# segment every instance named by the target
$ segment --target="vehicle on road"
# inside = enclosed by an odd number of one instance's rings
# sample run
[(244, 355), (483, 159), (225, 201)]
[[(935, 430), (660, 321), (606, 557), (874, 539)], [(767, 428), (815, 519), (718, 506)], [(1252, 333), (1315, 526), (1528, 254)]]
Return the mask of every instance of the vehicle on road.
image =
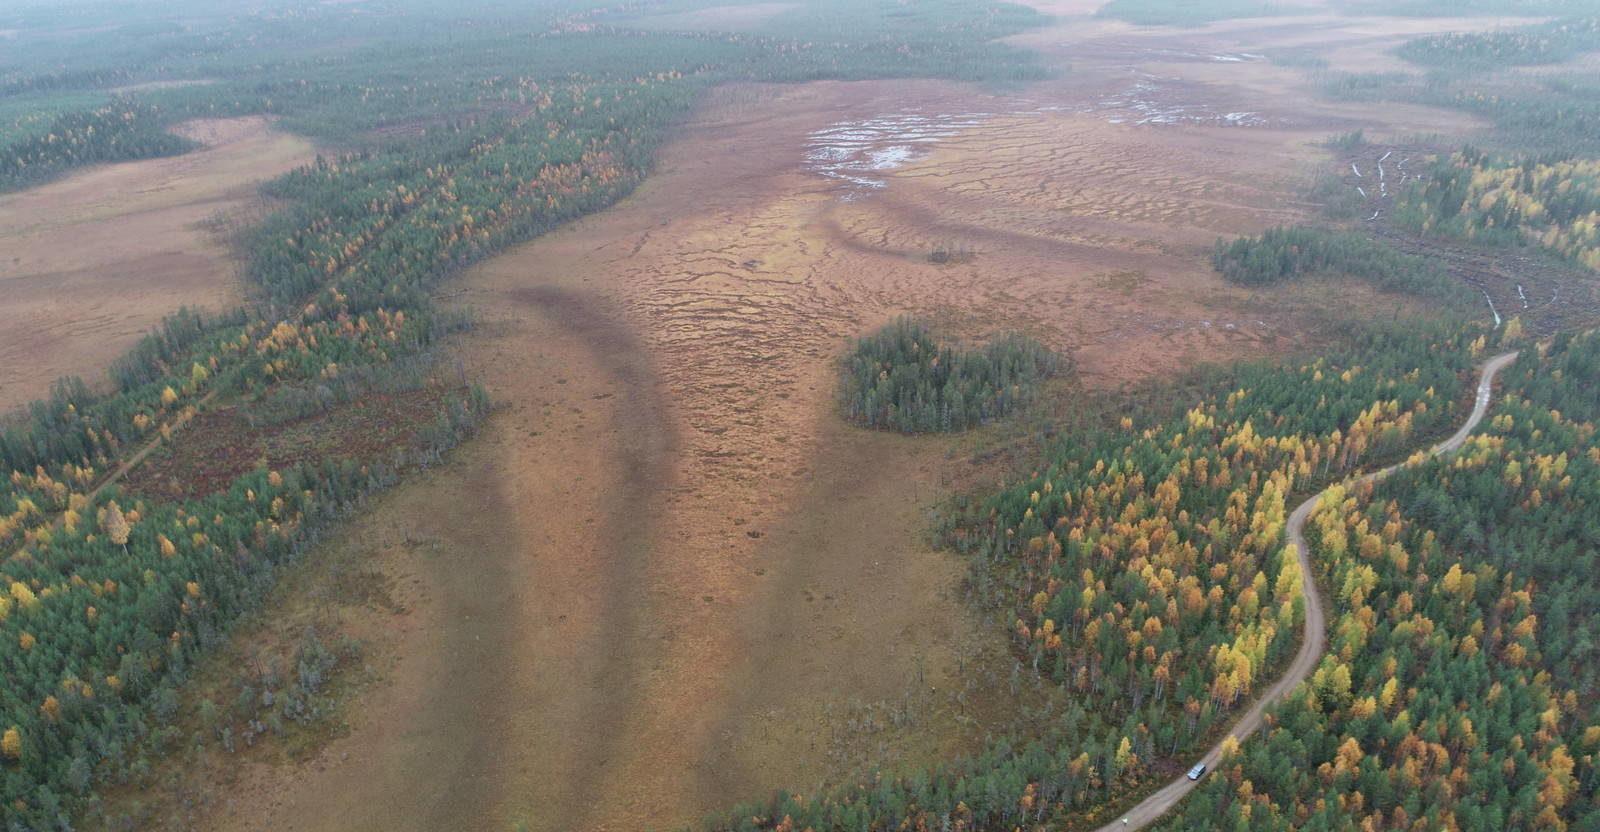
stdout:
[(1207, 772), (1207, 767), (1205, 763), (1196, 763), (1187, 773), (1187, 778), (1192, 781), (1197, 781)]

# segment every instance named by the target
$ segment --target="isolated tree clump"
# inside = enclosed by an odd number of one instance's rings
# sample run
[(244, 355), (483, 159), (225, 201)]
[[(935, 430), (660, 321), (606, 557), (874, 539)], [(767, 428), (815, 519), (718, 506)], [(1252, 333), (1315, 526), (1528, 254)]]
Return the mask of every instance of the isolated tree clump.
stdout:
[(911, 318), (899, 318), (875, 334), (856, 342), (845, 362), (841, 382), (841, 402), (849, 419), (867, 426), (911, 433), (963, 431), (1010, 413), (1030, 400), (1040, 383), (1059, 369), (1059, 358), (1032, 339), (1016, 334), (999, 337), (981, 349), (971, 350), (937, 340), (925, 325)]

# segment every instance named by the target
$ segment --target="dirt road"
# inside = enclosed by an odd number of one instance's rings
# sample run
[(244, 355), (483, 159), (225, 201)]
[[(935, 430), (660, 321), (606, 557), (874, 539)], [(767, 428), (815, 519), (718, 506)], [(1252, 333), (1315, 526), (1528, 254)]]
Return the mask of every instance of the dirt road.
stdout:
[[(1303, 532), (1306, 522), (1323, 496), (1324, 491), (1308, 499), (1298, 506), (1289, 519), (1286, 532), (1289, 544), (1296, 548), (1304, 584), (1303, 591), (1306, 602), (1306, 632), (1300, 648), (1286, 673), (1246, 711), (1229, 733), (1241, 742), (1259, 729), (1266, 709), (1279, 701), (1310, 676), (1322, 658), (1326, 645), (1326, 617), (1322, 599), (1316, 588), (1313, 567)], [(1177, 778), (1113, 822), (1101, 827), (1099, 832), (1115, 832), (1142, 828), (1162, 817), (1200, 783), (1184, 777)], [(1456, 433), (1430, 450), (1430, 455), (1438, 456), (1458, 450), (1486, 414), (1490, 403), (1495, 375), (1517, 357), (1516, 351), (1494, 357), (1483, 365), (1472, 414)], [(1402, 467), (1403, 463), (1350, 479), (1343, 483), (1346, 487), (1377, 481)], [(1204, 762), (1209, 770), (1214, 770), (1222, 757), (1222, 743), (1218, 743), (1196, 762)]]

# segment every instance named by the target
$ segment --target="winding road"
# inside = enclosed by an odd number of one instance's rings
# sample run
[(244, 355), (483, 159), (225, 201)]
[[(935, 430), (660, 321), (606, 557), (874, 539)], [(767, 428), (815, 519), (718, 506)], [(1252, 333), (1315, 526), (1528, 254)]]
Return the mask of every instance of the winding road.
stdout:
[[(1292, 663), (1284, 675), (1250, 706), (1228, 733), (1241, 742), (1258, 730), (1268, 707), (1282, 699), (1310, 676), (1320, 661), (1326, 646), (1326, 617), (1321, 596), (1317, 590), (1308, 547), (1303, 537), (1304, 527), (1325, 491), (1301, 503), (1291, 515), (1286, 530), (1288, 543), (1296, 548), (1302, 576), (1305, 605), (1305, 635)], [(1097, 832), (1118, 832), (1144, 828), (1171, 811), (1199, 782), (1180, 776), (1113, 821), (1101, 827)], [(1493, 357), (1482, 366), (1473, 410), (1469, 418), (1454, 435), (1432, 448), (1430, 456), (1438, 456), (1458, 450), (1487, 413), (1491, 401), (1494, 376), (1517, 357), (1517, 351)], [(1341, 484), (1348, 487), (1382, 479), (1405, 464), (1405, 462), (1346, 480)], [(1197, 761), (1205, 763), (1208, 772), (1214, 770), (1221, 759), (1223, 743), (1219, 742)]]

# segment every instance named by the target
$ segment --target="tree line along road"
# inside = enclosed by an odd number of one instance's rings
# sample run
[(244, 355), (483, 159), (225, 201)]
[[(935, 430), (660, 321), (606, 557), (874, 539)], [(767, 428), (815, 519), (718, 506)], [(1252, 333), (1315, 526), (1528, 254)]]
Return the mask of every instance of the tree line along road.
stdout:
[[(1317, 590), (1308, 548), (1303, 537), (1304, 526), (1325, 491), (1302, 502), (1291, 515), (1286, 528), (1287, 543), (1296, 549), (1302, 577), (1305, 602), (1305, 633), (1300, 647), (1286, 673), (1252, 704), (1229, 731), (1230, 737), (1243, 742), (1261, 726), (1266, 709), (1282, 699), (1309, 677), (1320, 661), (1326, 646), (1326, 617), (1321, 596)], [(1143, 828), (1164, 816), (1200, 782), (1182, 775), (1101, 828), (1097, 832), (1116, 832)], [(1455, 434), (1431, 449), (1431, 457), (1457, 451), (1485, 416), (1490, 404), (1494, 379), (1498, 372), (1515, 360), (1517, 351), (1491, 358), (1481, 367), (1472, 414)], [(1406, 463), (1396, 465), (1346, 480), (1341, 484), (1348, 488), (1382, 479)], [(1222, 757), (1225, 738), (1195, 762), (1204, 763), (1208, 773), (1216, 768)]]

